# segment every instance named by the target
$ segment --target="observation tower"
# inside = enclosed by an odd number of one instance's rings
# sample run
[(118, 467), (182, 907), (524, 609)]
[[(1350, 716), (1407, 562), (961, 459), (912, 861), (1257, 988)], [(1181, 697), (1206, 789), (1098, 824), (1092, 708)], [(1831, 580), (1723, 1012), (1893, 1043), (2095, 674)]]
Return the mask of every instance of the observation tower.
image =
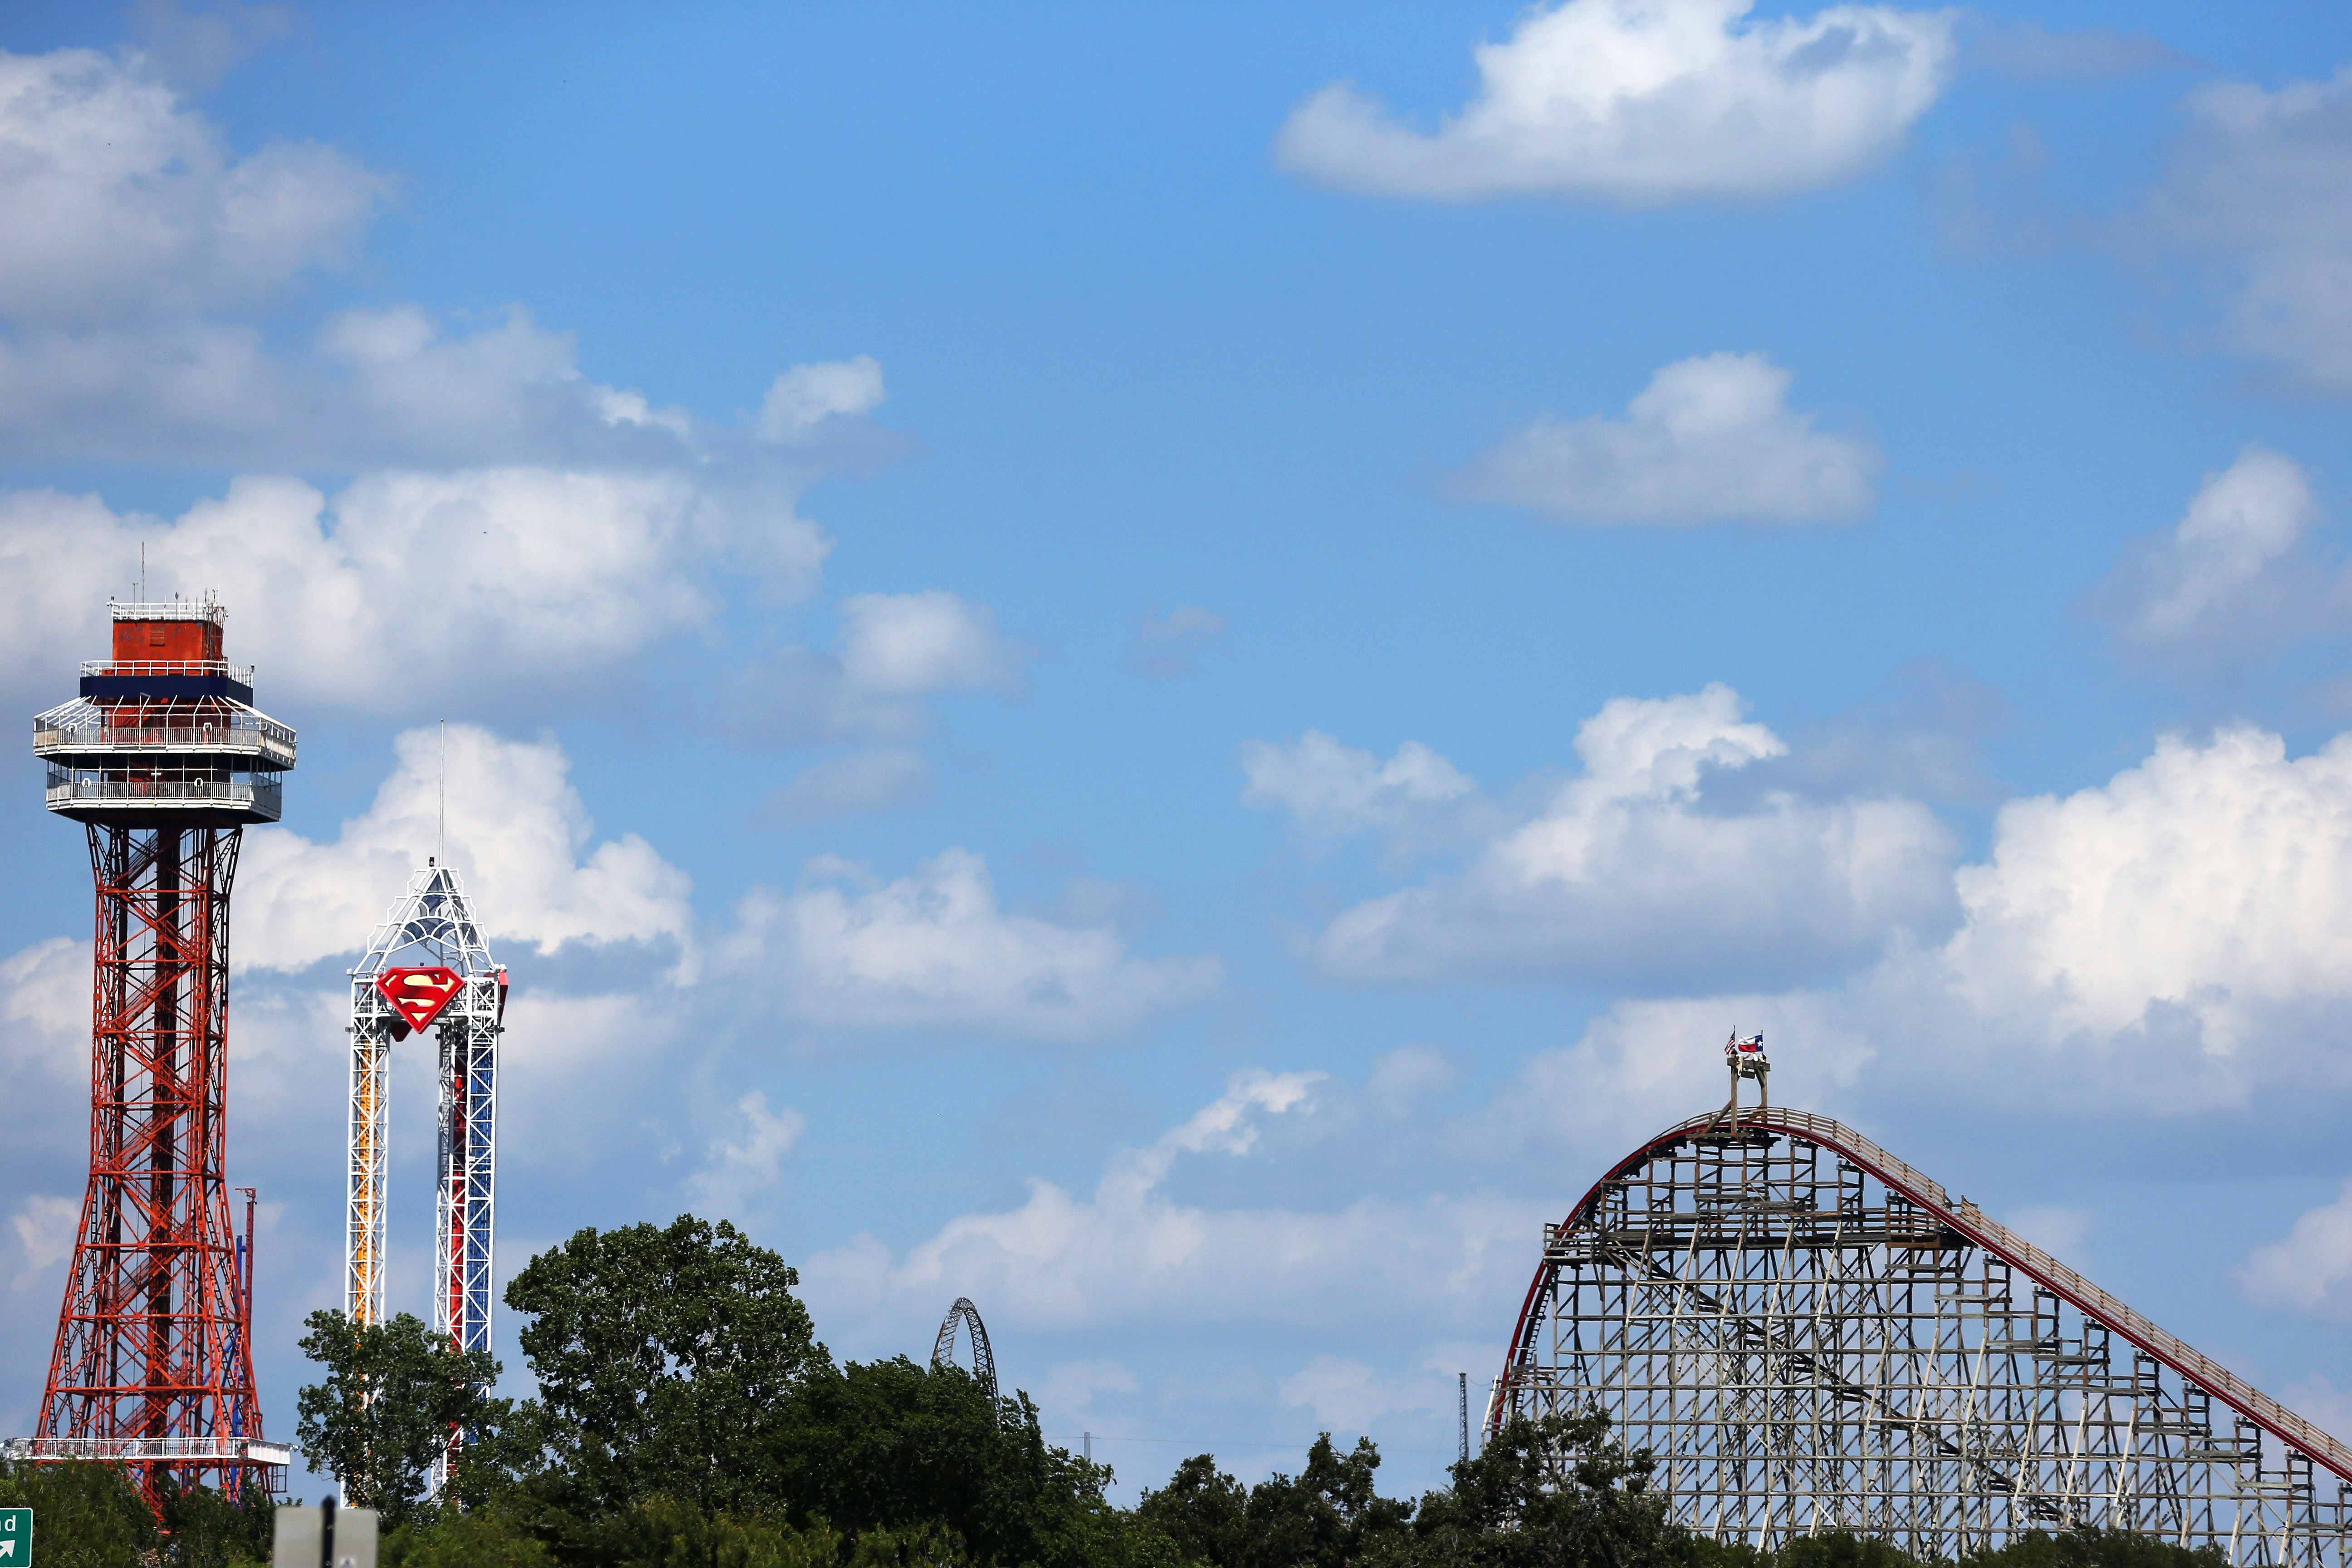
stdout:
[(85, 825), (95, 884), (90, 1161), (86, 1194), (36, 1436), (5, 1446), (13, 1459), (104, 1459), (122, 1464), (158, 1511), (166, 1474), (178, 1483), (281, 1490), (289, 1447), (264, 1441), (251, 1354), (251, 1215), (244, 1237), (235, 1234), (225, 1178), (229, 900), (243, 826), (279, 818), (282, 773), (295, 764), (295, 731), (253, 708), (253, 671), (224, 661), (225, 608), (209, 594), (203, 600), (111, 605), (112, 658), (82, 664), (79, 696), (35, 718), (34, 752), (47, 763), (47, 808)]
[[(432, 1027), (438, 1037), (438, 1122), (433, 1327), (461, 1352), (491, 1348), (497, 1052), (509, 986), (507, 970), (492, 960), (457, 870), (436, 863), (416, 871), (371, 937), (362, 963), (351, 971), (351, 1058), (346, 1247), (346, 1312), (358, 1323), (385, 1322), (386, 1184), (391, 1055), (394, 1045)], [(436, 1466), (436, 1482), (444, 1480), (468, 1436), (454, 1430)]]

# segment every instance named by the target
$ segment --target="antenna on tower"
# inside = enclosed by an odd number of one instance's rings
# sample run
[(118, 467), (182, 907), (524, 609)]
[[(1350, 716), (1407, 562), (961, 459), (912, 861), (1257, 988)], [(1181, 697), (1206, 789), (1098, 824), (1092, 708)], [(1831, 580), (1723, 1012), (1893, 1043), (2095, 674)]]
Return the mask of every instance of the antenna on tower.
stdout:
[(445, 718), (439, 721), (439, 775), (436, 802), (436, 847), (435, 862), (445, 857), (446, 747), (446, 722)]

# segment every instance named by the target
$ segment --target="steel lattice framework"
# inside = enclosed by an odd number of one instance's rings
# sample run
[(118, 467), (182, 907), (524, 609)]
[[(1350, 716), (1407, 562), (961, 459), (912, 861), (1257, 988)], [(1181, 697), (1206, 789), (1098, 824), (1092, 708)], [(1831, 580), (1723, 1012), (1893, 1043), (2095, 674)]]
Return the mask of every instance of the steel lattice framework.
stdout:
[(992, 1404), (998, 1399), (998, 1384), (990, 1341), (976, 1306), (967, 1298), (958, 1297), (944, 1318), (936, 1339), (932, 1360), (937, 1366), (951, 1364), (960, 1325), (968, 1326), (973, 1358), (973, 1372)]
[(1995, 1547), (2025, 1531), (2092, 1525), (2148, 1532), (2188, 1547), (2220, 1546), (2234, 1563), (2342, 1567), (2352, 1521), (2352, 1451), (1901, 1161), (1836, 1122), (1795, 1110), (1734, 1107), (1669, 1128), (1612, 1169), (1546, 1239), (1487, 1416), (1490, 1432), (1507, 1415), (1603, 1410), (1626, 1445), (1655, 1454), (1659, 1485), (1682, 1521), (1708, 1536), (1771, 1547), (1791, 1537), (1837, 1529), (1880, 1537), (1928, 1562)]
[[(438, 1039), (438, 1133), (436, 1174), (436, 1250), (432, 1324), (460, 1351), (488, 1351), (491, 1342), (498, 1057), (508, 985), (507, 971), (493, 961), (456, 869), (432, 863), (416, 872), (370, 939), (362, 962), (352, 971), (350, 1110), (346, 1243), (346, 1311), (359, 1323), (385, 1321), (386, 1171), (391, 1048), (414, 1031), (387, 984), (404, 975), (446, 973), (456, 984), (427, 1021)], [(453, 1432), (442, 1470), (454, 1459), (465, 1435)]]
[(244, 824), (277, 818), (280, 774), (294, 763), (294, 732), (250, 708), (252, 675), (221, 660), (224, 608), (211, 600), (111, 605), (113, 658), (84, 664), (79, 697), (35, 719), (35, 752), (48, 762), (47, 806), (85, 825), (95, 887), (90, 1163), (37, 1435), (5, 1445), (8, 1458), (102, 1458), (124, 1463), (152, 1507), (159, 1507), (164, 1475), (237, 1491), (249, 1483), (278, 1489), (289, 1450), (264, 1441), (251, 1354), (250, 1237), (236, 1237), (225, 1180), (230, 894)]

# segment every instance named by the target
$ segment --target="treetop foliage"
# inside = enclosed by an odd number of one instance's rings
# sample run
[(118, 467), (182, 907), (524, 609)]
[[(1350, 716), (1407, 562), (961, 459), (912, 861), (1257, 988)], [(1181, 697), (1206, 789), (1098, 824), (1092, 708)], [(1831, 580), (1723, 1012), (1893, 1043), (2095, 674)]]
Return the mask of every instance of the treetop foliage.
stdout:
[[(1110, 1470), (1045, 1443), (1035, 1406), (1024, 1393), (995, 1399), (961, 1368), (895, 1359), (838, 1364), (816, 1337), (791, 1267), (729, 1226), (684, 1215), (669, 1225), (583, 1231), (531, 1260), (507, 1289), (539, 1394), (511, 1406), (480, 1397), (495, 1370), (421, 1360), (410, 1340), (387, 1341), (364, 1365), (346, 1324), (312, 1320), (327, 1384), (304, 1393), (304, 1411), (350, 1411), (353, 1378), (415, 1404), (409, 1417), (382, 1411), (371, 1442), (331, 1453), (356, 1465), (405, 1454), (403, 1419), (444, 1431), (454, 1384), (475, 1438), (442, 1501), (411, 1508), (383, 1543), (383, 1568), (1927, 1568), (1882, 1542), (1835, 1533), (1792, 1542), (1776, 1553), (1697, 1539), (1674, 1523), (1646, 1454), (1625, 1449), (1601, 1414), (1510, 1421), (1439, 1488), (1412, 1501), (1379, 1495), (1377, 1447), (1318, 1437), (1299, 1471), (1245, 1486), (1199, 1454), (1129, 1511), (1106, 1501)], [(1963, 1568), (2217, 1568), (2211, 1561), (2145, 1538), (2083, 1534), (2026, 1539)]]

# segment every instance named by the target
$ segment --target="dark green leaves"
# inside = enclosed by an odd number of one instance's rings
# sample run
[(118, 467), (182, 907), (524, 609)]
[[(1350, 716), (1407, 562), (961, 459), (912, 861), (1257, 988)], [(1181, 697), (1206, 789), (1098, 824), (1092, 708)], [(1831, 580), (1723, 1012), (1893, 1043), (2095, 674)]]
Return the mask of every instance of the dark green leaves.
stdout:
[(413, 1315), (403, 1313), (385, 1324), (359, 1325), (339, 1310), (321, 1310), (305, 1320), (310, 1331), (299, 1344), (306, 1356), (326, 1368), (325, 1382), (299, 1390), (298, 1439), (315, 1471), (322, 1462), (341, 1482), (352, 1505), (379, 1509), (388, 1528), (410, 1518), (425, 1495), (432, 1465), (446, 1443), (453, 1425), (494, 1429), (506, 1406), (484, 1397), (500, 1367), (488, 1352), (458, 1352)]

